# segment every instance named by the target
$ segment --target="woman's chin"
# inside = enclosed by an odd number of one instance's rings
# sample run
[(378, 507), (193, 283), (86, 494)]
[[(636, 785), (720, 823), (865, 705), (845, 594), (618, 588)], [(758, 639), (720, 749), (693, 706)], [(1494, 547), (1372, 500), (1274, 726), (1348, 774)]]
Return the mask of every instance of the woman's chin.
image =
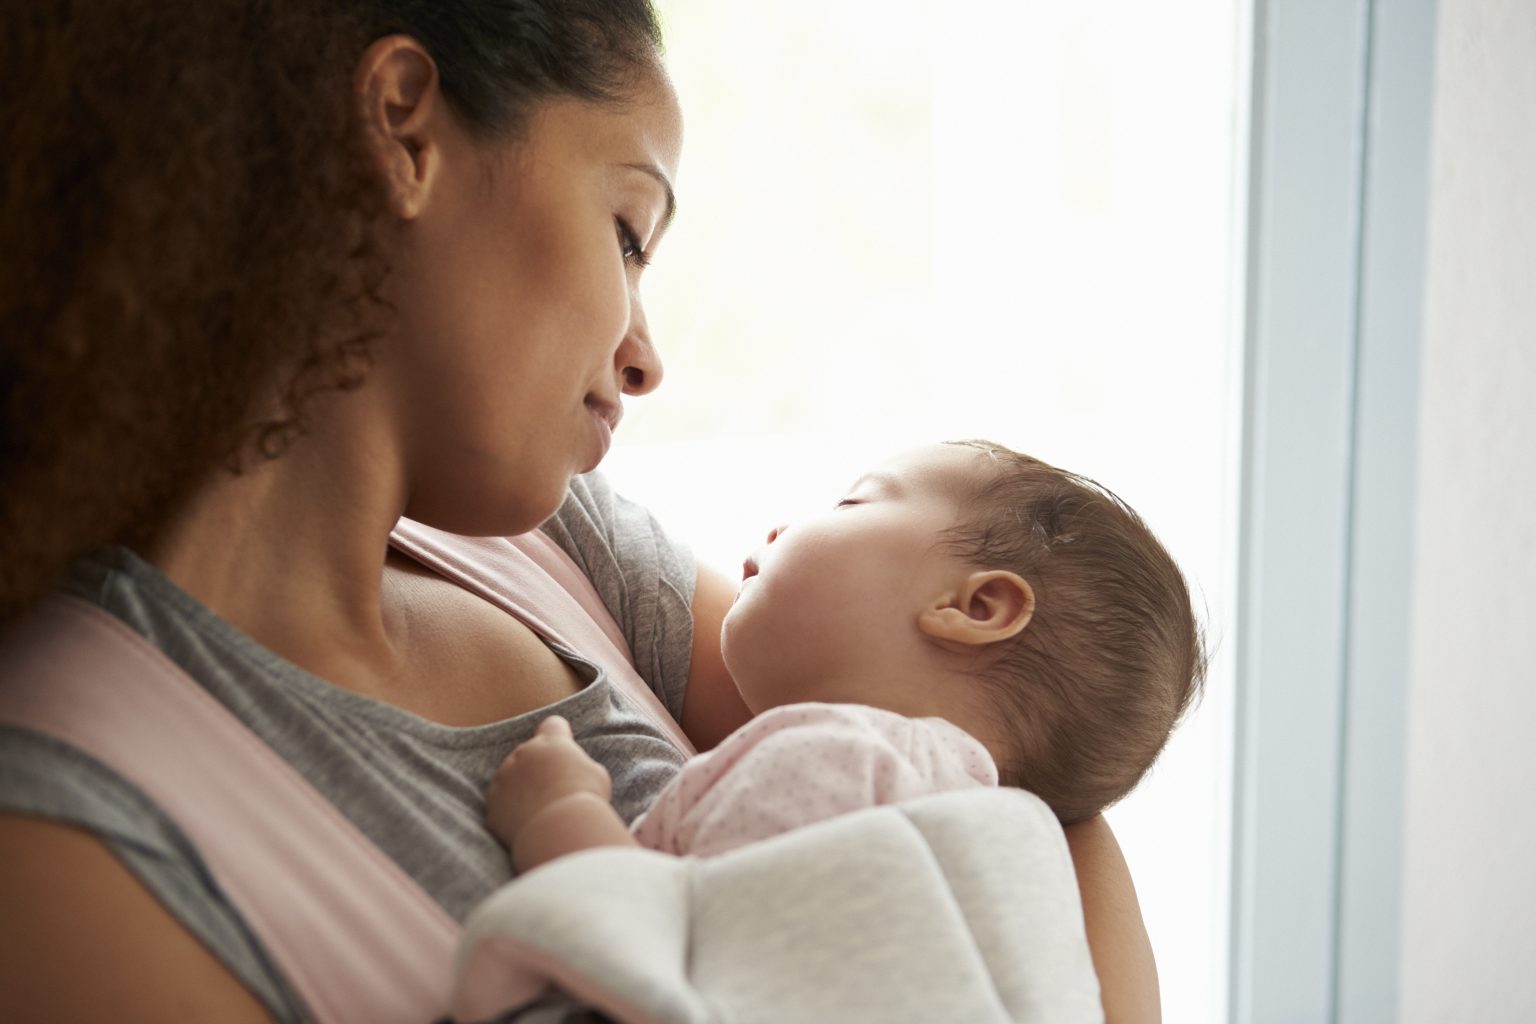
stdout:
[(433, 528), (464, 536), (516, 536), (536, 529), (557, 511), (564, 500), (569, 484), (569, 476), (563, 475), (545, 482), (534, 490), (525, 479), (521, 486), (504, 490), (487, 488), (483, 486), (454, 489), (452, 494), (414, 495), (404, 511), (404, 516)]

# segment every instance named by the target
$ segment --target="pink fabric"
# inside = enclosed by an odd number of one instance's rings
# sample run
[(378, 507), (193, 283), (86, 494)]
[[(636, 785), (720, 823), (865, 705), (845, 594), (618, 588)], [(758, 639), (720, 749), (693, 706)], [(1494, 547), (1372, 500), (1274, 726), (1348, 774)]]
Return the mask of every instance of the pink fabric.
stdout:
[[(60, 597), (47, 600), (9, 631), (0, 654), (0, 719), (53, 735), (95, 756), (143, 790), (184, 830), (296, 993), (321, 1024), (423, 1022), (446, 1014), (460, 925), (287, 764), (157, 649), (111, 615), (80, 599)], [(563, 551), (539, 532), (512, 539), (457, 537), (402, 519), (390, 540), (410, 556), (525, 622), (535, 631), (596, 661), (680, 749), (691, 754), (693, 747), (634, 669), (623, 634), (587, 579)]]
[(57, 736), (102, 760), (147, 793), (182, 827), (302, 1001), (320, 1022), (415, 1022), (437, 1019), (447, 1011), (454, 950), (462, 929), (453, 919), (297, 773), (159, 651), (106, 611), (74, 597), (48, 599), (14, 627), (0, 655), (0, 719)]
[(710, 856), (840, 814), (875, 805), (890, 804), (941, 791), (998, 785), (997, 769), (984, 745), (959, 728), (939, 718), (915, 719), (863, 705), (803, 703), (768, 710), (730, 735), (717, 748), (691, 759), (632, 828), (636, 839), (647, 848), (680, 855)]
[(402, 552), (517, 617), (540, 635), (571, 648), (601, 665), (620, 691), (636, 703), (664, 736), (686, 755), (695, 754), (695, 748), (634, 667), (626, 640), (588, 578), (561, 548), (538, 530), (513, 538), (468, 538), (444, 532), (401, 518), (390, 540)]

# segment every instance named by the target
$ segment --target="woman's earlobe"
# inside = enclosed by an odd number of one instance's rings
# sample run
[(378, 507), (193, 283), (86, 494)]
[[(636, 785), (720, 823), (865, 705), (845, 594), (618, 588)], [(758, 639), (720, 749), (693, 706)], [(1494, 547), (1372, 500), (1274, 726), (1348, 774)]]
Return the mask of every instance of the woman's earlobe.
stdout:
[(355, 103), (374, 168), (380, 176), (391, 211), (404, 220), (414, 219), (420, 212), (439, 168), (439, 146), (430, 133), (446, 109), (442, 103), (436, 65), (416, 40), (399, 34), (373, 41), (358, 62), (354, 78)]
[(1005, 640), (1017, 635), (1029, 624), (1037, 604), (1033, 587), (1018, 574), (1004, 570), (991, 570), (970, 574), (956, 590), (944, 594), (920, 614), (918, 624), (921, 631), (935, 639), (970, 645), (982, 645)]

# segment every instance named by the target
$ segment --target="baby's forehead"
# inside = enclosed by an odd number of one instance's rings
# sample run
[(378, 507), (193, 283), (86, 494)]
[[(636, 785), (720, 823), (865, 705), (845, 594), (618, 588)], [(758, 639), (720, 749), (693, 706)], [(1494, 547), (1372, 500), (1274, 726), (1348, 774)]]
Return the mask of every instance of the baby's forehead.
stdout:
[(963, 503), (968, 501), (986, 487), (999, 470), (998, 464), (986, 451), (976, 446), (944, 443), (909, 449), (885, 460), (858, 476), (848, 487), (848, 493), (865, 492), (899, 498), (940, 498)]
[(993, 456), (984, 449), (975, 445), (945, 442), (913, 448), (898, 454), (867, 474), (866, 478), (877, 479), (883, 476), (914, 482), (979, 482), (988, 478), (997, 471), (997, 464)]

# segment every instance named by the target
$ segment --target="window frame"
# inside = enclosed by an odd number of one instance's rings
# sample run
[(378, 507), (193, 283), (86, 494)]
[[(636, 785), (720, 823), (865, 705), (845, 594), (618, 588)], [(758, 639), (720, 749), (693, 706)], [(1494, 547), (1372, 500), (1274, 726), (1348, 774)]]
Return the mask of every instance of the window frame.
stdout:
[(1245, 258), (1237, 603), (1229, 1017), (1234, 1022), (1389, 1020), (1397, 1018), (1399, 917), (1418, 383), (1436, 11), (1432, 0), (1253, 0)]

